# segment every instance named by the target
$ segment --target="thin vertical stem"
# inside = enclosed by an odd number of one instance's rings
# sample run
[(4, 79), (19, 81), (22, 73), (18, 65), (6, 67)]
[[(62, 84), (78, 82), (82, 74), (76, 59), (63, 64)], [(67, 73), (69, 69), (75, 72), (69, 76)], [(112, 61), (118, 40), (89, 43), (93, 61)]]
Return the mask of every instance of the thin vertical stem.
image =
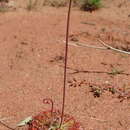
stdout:
[(67, 20), (66, 35), (66, 39), (65, 54), (65, 59), (64, 63), (65, 61), (64, 70), (64, 82), (63, 86), (64, 84), (63, 89), (63, 93), (62, 108), (61, 119), (60, 126), (60, 128), (63, 122), (64, 114), (65, 103), (66, 95), (66, 86), (67, 72), (67, 68), (68, 54), (68, 47), (69, 33), (70, 20), (70, 16), (71, 10), (72, 0), (69, 1), (69, 6)]

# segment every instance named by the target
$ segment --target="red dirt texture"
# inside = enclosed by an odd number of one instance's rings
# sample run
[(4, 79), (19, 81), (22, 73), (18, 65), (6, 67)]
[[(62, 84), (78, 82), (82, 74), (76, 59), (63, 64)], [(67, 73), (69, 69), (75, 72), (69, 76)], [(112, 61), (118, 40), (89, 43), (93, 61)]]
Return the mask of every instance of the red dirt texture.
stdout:
[[(67, 72), (67, 87), (66, 96), (65, 113), (70, 115), (75, 118), (76, 121), (81, 123), (85, 130), (130, 130), (130, 55), (118, 52), (108, 49), (98, 49), (75, 45), (75, 43), (82, 43), (90, 46), (105, 47), (100, 43), (99, 39), (103, 40), (104, 42), (113, 47), (125, 51), (130, 52), (130, 0), (103, 0), (103, 7), (91, 13), (82, 11), (75, 7), (72, 8), (71, 16), (70, 29), (69, 42), (74, 44), (69, 45), (68, 63)], [(0, 120), (6, 118), (2, 122), (13, 128), (22, 120), (29, 116), (35, 116), (40, 112), (50, 109), (50, 105), (44, 105), (42, 102), (44, 98), (51, 98), (54, 102), (55, 109), (61, 110), (63, 83), (63, 75), (65, 42), (67, 7), (57, 8), (46, 6), (41, 9), (37, 10), (28, 11), (24, 8), (20, 7), (12, 11), (4, 12), (0, 12)], [(0, 130), (9, 130), (1, 124), (0, 123)]]

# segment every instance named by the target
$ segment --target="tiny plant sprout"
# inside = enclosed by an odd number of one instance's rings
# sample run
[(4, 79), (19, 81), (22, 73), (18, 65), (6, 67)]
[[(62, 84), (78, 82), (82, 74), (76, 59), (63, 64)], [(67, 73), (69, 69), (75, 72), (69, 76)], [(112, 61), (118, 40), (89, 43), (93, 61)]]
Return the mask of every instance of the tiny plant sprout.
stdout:
[(32, 121), (33, 118), (31, 117), (32, 116), (28, 117), (19, 123), (18, 122), (17, 127), (21, 127), (28, 124), (28, 123)]

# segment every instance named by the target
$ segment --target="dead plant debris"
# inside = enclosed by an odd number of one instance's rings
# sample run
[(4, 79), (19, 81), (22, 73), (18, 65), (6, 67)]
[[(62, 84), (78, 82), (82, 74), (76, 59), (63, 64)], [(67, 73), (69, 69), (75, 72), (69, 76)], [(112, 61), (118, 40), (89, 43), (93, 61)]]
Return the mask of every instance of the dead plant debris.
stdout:
[(49, 61), (53, 63), (56, 62), (64, 62), (64, 57), (62, 56), (56, 56), (54, 57)]
[(69, 88), (70, 87), (75, 87), (73, 88), (78, 87), (86, 86), (90, 88), (90, 92), (94, 94), (92, 95), (96, 98), (97, 96), (98, 98), (101, 97), (102, 94), (106, 92), (110, 92), (112, 95), (116, 95), (114, 96), (120, 100), (120, 102), (121, 102), (125, 100), (129, 100), (130, 98), (130, 91), (127, 90), (129, 89), (125, 89), (115, 88), (113, 85), (109, 84), (105, 85), (107, 84), (99, 84), (89, 83), (85, 80), (78, 81), (76, 78), (72, 78), (74, 79), (68, 81)]

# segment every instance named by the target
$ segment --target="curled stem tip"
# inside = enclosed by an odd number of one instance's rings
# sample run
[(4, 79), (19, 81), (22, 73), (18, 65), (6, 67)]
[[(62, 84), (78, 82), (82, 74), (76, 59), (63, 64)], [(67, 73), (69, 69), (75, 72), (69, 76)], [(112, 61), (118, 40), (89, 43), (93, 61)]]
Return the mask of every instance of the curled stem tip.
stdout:
[(51, 106), (51, 115), (53, 115), (54, 104), (53, 100), (48, 98), (49, 99), (43, 99), (43, 103), (46, 104), (50, 104)]

